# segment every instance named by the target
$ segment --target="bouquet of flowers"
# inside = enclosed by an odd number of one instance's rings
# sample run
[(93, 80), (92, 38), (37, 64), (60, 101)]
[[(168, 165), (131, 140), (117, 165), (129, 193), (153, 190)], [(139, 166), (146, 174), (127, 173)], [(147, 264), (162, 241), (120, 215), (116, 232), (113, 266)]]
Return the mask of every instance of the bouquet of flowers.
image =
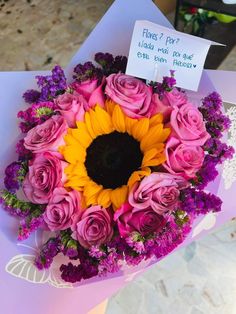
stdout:
[(142, 261), (154, 257), (158, 259), (168, 254), (181, 243), (192, 230), (192, 225), (198, 216), (220, 211), (222, 202), (219, 197), (205, 190), (206, 186), (218, 176), (217, 165), (232, 157), (233, 149), (222, 141), (223, 132), (229, 129), (230, 121), (222, 111), (222, 101), (220, 95), (214, 92), (204, 98), (197, 106), (192, 103), (186, 92), (175, 87), (174, 71), (170, 72), (170, 77), (164, 77), (162, 83), (148, 82), (124, 74), (127, 61), (126, 57), (99, 52), (95, 56), (96, 65), (89, 61), (74, 68), (73, 78), (67, 80), (63, 71), (58, 65), (53, 69), (51, 75), (36, 77), (39, 90), (27, 90), (22, 97), (29, 106), (26, 110), (18, 112), (18, 116), (21, 120), (19, 127), (24, 137), (17, 143), (18, 160), (10, 164), (5, 171), (5, 188), (1, 193), (1, 201), (3, 206), (10, 214), (20, 218), (18, 240), (25, 240), (38, 228), (48, 231), (48, 237), (35, 258), (35, 266), (39, 269), (49, 268), (56, 256), (60, 254), (68, 257), (68, 263), (60, 265), (61, 278), (65, 281), (73, 283), (96, 276), (101, 276), (119, 271), (123, 267), (137, 265)]

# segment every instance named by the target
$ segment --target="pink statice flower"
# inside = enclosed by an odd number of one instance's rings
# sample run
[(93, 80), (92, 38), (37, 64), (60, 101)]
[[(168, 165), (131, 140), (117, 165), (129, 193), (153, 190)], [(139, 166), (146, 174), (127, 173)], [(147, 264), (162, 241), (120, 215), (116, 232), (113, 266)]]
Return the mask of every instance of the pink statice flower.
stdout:
[(36, 103), (32, 104), (27, 110), (18, 112), (17, 117), (23, 120), (19, 125), (20, 128), (23, 133), (26, 133), (31, 129), (37, 125), (41, 124), (51, 117), (56, 112), (54, 111), (56, 107), (54, 103), (47, 101), (49, 102), (44, 102)]

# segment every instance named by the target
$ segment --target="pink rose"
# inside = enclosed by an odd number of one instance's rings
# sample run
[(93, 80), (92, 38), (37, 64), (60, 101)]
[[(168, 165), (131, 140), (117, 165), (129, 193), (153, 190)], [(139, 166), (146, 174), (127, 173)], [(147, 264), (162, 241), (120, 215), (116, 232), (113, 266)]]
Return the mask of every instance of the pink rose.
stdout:
[[(175, 87), (172, 91), (168, 92), (167, 91), (165, 92), (164, 93), (162, 100), (157, 102), (157, 112), (159, 112), (163, 114), (165, 122), (166, 121), (168, 121), (170, 117), (172, 111), (174, 107), (175, 106), (179, 107), (186, 103), (187, 103), (187, 97), (185, 93), (181, 91), (180, 91), (176, 88)], [(158, 95), (156, 94), (157, 96), (155, 97), (158, 97)]]
[(29, 131), (24, 139), (24, 144), (25, 148), (35, 153), (43, 152), (48, 151), (57, 151), (58, 146), (63, 145), (64, 143), (63, 137), (66, 133), (68, 126), (65, 120), (61, 115), (55, 115), (43, 123), (33, 128)]
[(97, 103), (98, 104), (102, 107), (104, 107), (104, 98), (103, 87), (104, 79), (99, 85), (99, 80), (97, 79), (91, 79), (93, 80), (88, 80), (80, 82), (76, 82), (71, 85), (74, 90), (85, 98), (88, 103), (89, 107), (90, 108), (94, 107)]
[(106, 78), (107, 84), (105, 89), (105, 93), (115, 102), (120, 105), (126, 115), (132, 118), (136, 118), (149, 117), (156, 113), (156, 107), (155, 102), (152, 101), (152, 88), (144, 83), (140, 80), (136, 78), (120, 73), (116, 74), (112, 74)]
[(195, 107), (192, 104), (188, 103), (178, 107), (176, 105), (171, 113), (170, 124), (173, 130), (173, 134), (177, 136), (183, 143), (196, 146), (202, 146), (210, 136), (207, 132), (206, 129), (201, 112)]
[(85, 112), (89, 107), (87, 102), (83, 96), (78, 94), (79, 93), (74, 92), (73, 94), (71, 93), (66, 93), (62, 95), (59, 95), (54, 101), (57, 106), (57, 107), (56, 111), (60, 112), (60, 114), (64, 117), (68, 124), (70, 128), (74, 128), (76, 125), (76, 121), (83, 121)]
[(186, 104), (188, 99), (186, 94), (182, 91), (177, 89), (178, 88), (173, 88), (172, 90), (168, 92), (166, 90), (164, 93), (162, 101), (166, 106), (171, 106), (171, 107), (175, 106), (179, 107), (185, 104)]
[(64, 169), (67, 165), (67, 163), (59, 159), (60, 155), (56, 153), (45, 152), (43, 153), (36, 154), (34, 159), (29, 163), (29, 170), (23, 182), (23, 190), (25, 195), (30, 202), (38, 204), (46, 204), (50, 199), (55, 188), (59, 186), (63, 185), (66, 179), (64, 173)]
[(83, 247), (88, 248), (94, 245), (100, 245), (106, 243), (110, 241), (113, 235), (112, 220), (110, 212), (106, 209), (105, 209), (100, 206), (93, 206), (83, 211), (81, 217), (75, 219), (74, 223), (72, 227), (73, 232), (72, 237), (77, 240)]
[(44, 213), (44, 220), (51, 231), (64, 230), (72, 226), (73, 220), (77, 215), (78, 217), (81, 210), (81, 195), (78, 191), (72, 190), (73, 191), (68, 191), (62, 187), (58, 187), (60, 188), (55, 188)]
[(126, 203), (120, 207), (120, 209), (115, 212), (114, 219), (118, 223), (119, 232), (122, 237), (127, 237), (133, 232), (137, 232), (144, 236), (151, 235), (151, 234), (160, 232), (164, 228), (166, 224), (166, 220), (164, 216), (160, 215), (154, 211), (151, 207), (143, 208), (145, 209), (140, 209), (133, 207), (130, 204)]
[(135, 183), (129, 194), (129, 203), (134, 207), (140, 209), (144, 209), (150, 207), (156, 212), (160, 215), (168, 211), (175, 209), (178, 205), (180, 190), (186, 188), (189, 184), (186, 180), (181, 177), (172, 174), (164, 173), (153, 173), (146, 177), (140, 182)]
[(195, 177), (196, 173), (202, 166), (204, 158), (204, 152), (202, 148), (198, 146), (187, 145), (180, 142), (177, 138), (172, 137), (167, 141), (165, 150), (166, 156), (166, 161), (163, 165), (170, 173), (180, 175), (187, 179)]

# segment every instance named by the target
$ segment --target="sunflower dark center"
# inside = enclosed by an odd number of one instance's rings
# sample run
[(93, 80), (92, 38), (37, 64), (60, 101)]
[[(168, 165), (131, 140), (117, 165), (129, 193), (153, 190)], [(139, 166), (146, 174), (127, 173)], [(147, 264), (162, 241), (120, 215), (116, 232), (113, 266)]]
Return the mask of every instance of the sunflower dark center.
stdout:
[(87, 154), (85, 164), (88, 175), (93, 181), (105, 188), (115, 189), (116, 188), (127, 184), (129, 178), (133, 172), (139, 169), (142, 163), (143, 155), (140, 149), (140, 143), (127, 133), (120, 133), (116, 131), (109, 134), (98, 136), (87, 149)]

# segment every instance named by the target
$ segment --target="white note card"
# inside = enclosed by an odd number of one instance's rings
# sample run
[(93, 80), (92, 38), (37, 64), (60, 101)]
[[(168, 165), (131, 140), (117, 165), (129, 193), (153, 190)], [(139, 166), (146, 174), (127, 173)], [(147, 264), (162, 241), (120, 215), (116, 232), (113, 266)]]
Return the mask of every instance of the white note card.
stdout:
[(175, 70), (175, 78), (177, 82), (177, 86), (190, 90), (197, 91), (201, 77), (205, 61), (210, 45), (222, 45), (211, 41), (173, 30), (148, 21), (138, 20), (135, 24), (131, 42), (126, 73), (126, 74), (152, 81), (162, 82), (163, 76), (170, 76), (170, 70)]

